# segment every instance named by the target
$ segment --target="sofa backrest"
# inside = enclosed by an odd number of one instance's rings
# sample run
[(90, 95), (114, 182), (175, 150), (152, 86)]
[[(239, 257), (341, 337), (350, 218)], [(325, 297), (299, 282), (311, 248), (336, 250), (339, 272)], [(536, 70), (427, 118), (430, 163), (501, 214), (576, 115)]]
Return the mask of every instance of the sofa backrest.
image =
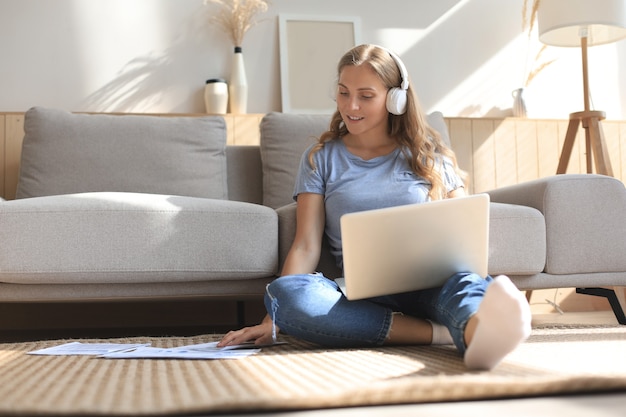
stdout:
[[(24, 127), (25, 131), (18, 183), (17, 198), (97, 191), (122, 191), (180, 195), (250, 202), (276, 208), (292, 203), (295, 179), (302, 154), (329, 127), (330, 115), (271, 113), (264, 116), (260, 125), (260, 146), (226, 146), (226, 125), (222, 116), (184, 117), (171, 117), (132, 115), (76, 114), (61, 110), (36, 107), (26, 112)], [(442, 115), (438, 112), (428, 115), (428, 122), (449, 142), (447, 128)]]
[(226, 148), (228, 180), (228, 195), (230, 200), (247, 202), (258, 204), (263, 204), (263, 192), (262, 167), (259, 146), (249, 146), (233, 145)]
[(135, 115), (76, 114), (61, 110), (35, 107), (26, 112), (24, 127), (25, 132), (18, 181), (17, 198), (86, 192), (108, 191), (152, 193), (223, 199), (228, 199), (226, 156), (226, 124), (221, 116), (191, 117), (166, 117)]
[[(273, 208), (278, 208), (293, 202), (293, 191), (300, 161), (305, 149), (317, 140), (321, 134), (329, 128), (330, 115), (310, 115), (279, 113), (265, 114), (260, 124), (260, 147), (263, 175), (263, 204)], [(429, 125), (439, 132), (446, 143), (450, 144), (448, 130), (442, 114), (438, 111), (427, 115)]]

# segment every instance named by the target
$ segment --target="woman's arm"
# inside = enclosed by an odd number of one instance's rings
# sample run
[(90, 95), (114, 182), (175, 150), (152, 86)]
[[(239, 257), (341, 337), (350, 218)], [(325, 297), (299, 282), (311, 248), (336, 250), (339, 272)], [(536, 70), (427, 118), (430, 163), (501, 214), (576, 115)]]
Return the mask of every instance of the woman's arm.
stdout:
[[(322, 239), (324, 231), (325, 213), (323, 196), (318, 194), (307, 193), (298, 195), (296, 217), (296, 233), (294, 241), (285, 261), (281, 275), (305, 274), (314, 272), (320, 257)], [(240, 344), (245, 342), (252, 341), (259, 345), (272, 343), (272, 330), (273, 324), (270, 316), (266, 315), (260, 324), (227, 333), (222, 340), (218, 343), (218, 347)]]
[(281, 276), (288, 275), (314, 273), (320, 258), (322, 240), (325, 224), (325, 213), (323, 195), (310, 193), (305, 193), (298, 196), (296, 214), (296, 232), (294, 241), (284, 263)]

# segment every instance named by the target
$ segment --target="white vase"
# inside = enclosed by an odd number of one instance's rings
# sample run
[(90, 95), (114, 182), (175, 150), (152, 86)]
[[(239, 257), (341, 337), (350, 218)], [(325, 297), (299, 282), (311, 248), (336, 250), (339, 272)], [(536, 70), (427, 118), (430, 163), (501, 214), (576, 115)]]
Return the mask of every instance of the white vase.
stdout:
[(527, 109), (524, 97), (524, 88), (519, 88), (512, 91), (513, 101), (513, 109), (512, 107), (514, 117), (520, 117), (524, 118), (527, 117)]
[(237, 46), (234, 51), (229, 86), (229, 92), (230, 112), (236, 114), (245, 114), (247, 111), (248, 88), (243, 56), (242, 52), (242, 48)]
[(204, 97), (206, 112), (209, 114), (224, 114), (227, 112), (228, 102), (228, 88), (225, 80), (217, 78), (206, 80)]

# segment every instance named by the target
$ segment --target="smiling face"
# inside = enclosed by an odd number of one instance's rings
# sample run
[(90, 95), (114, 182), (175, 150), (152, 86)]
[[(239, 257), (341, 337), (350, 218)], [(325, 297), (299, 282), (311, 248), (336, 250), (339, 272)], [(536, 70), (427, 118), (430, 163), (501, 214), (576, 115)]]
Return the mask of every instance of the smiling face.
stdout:
[(336, 100), (338, 110), (350, 134), (365, 139), (369, 137), (380, 138), (387, 137), (387, 126), (389, 113), (386, 108), (387, 87), (372, 68), (368, 65), (349, 65), (342, 68), (340, 73)]

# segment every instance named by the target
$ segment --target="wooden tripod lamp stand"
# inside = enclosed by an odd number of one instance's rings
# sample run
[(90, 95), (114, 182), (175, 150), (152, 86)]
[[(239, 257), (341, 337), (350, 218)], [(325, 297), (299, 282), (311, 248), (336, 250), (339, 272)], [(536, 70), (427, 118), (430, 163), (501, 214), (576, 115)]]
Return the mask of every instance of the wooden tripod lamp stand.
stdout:
[(539, 40), (548, 45), (571, 47), (581, 47), (584, 97), (584, 111), (570, 114), (570, 119), (556, 174), (565, 174), (580, 124), (585, 128), (586, 148), (586, 163), (587, 173), (591, 173), (594, 165), (597, 173), (612, 176), (613, 172), (601, 124), (605, 116), (604, 112), (590, 110), (590, 95), (588, 77), (588, 65), (587, 52), (588, 46), (610, 43), (626, 37), (626, 0), (539, 0), (538, 17)]

